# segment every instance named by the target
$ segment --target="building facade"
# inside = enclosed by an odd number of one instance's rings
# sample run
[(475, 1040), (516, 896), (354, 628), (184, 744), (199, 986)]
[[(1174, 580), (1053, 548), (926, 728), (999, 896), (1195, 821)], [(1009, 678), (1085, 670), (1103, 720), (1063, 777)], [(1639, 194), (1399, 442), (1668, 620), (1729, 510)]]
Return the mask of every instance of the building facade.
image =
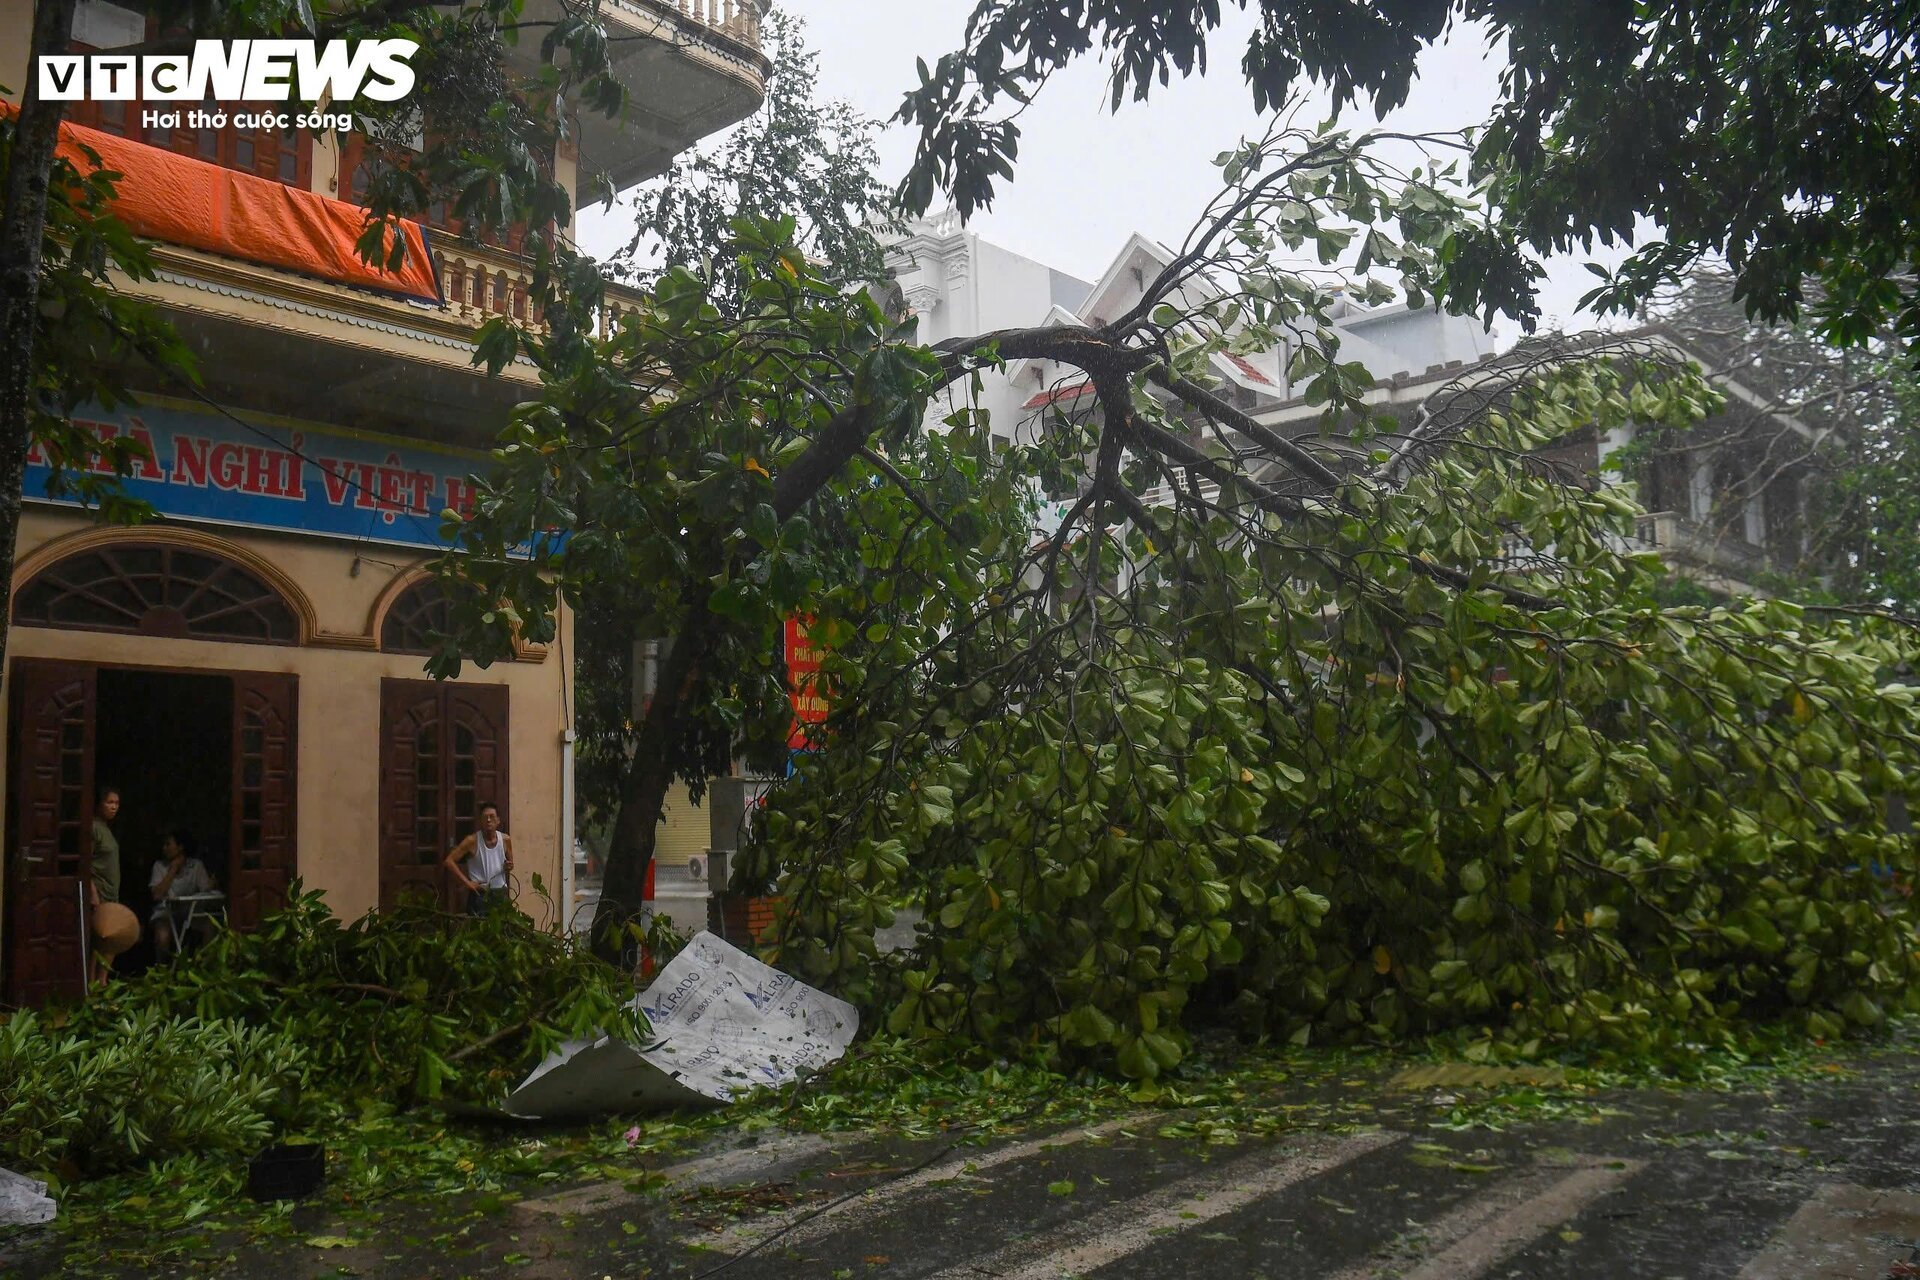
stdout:
[[(1821, 433), (1678, 335), (1657, 326), (1631, 334), (1583, 335), (1558, 340), (1571, 354), (1594, 340), (1628, 341), (1666, 358), (1699, 365), (1727, 396), (1727, 409), (1668, 451), (1613, 459), (1637, 439), (1632, 425), (1607, 433), (1577, 431), (1542, 453), (1582, 482), (1632, 481), (1645, 508), (1628, 548), (1659, 551), (1674, 570), (1716, 595), (1753, 594), (1807, 546), (1808, 453)], [(1096, 282), (1087, 282), (986, 241), (950, 212), (914, 222), (888, 247), (893, 307), (918, 318), (920, 338), (930, 343), (1013, 327), (1100, 324), (1129, 310), (1174, 256), (1166, 246), (1138, 233), (1128, 239)], [(1376, 381), (1365, 397), (1373, 408), (1412, 424), (1450, 393), (1480, 378), (1501, 379), (1505, 361), (1530, 359), (1526, 348), (1500, 354), (1490, 331), (1471, 318), (1391, 304), (1371, 308), (1344, 294), (1335, 298), (1328, 317), (1344, 360), (1359, 360)], [(1036, 359), (983, 371), (975, 406), (987, 413), (996, 439), (1025, 440), (1057, 409), (1071, 414), (1092, 399), (1082, 372)], [(1317, 436), (1322, 407), (1308, 402), (1287, 376), (1294, 352), (1284, 347), (1214, 356), (1213, 389), (1263, 425), (1284, 435)], [(953, 389), (928, 412), (935, 425), (974, 393)], [(1186, 307), (1207, 302), (1204, 280), (1185, 284), (1172, 301)]]
[[(323, 266), (295, 228), (357, 215), (353, 145), (291, 131), (148, 130), (136, 103), (75, 103), (74, 137), (111, 148), (126, 192), (158, 172), (212, 193), (219, 211), (293, 208), (274, 236), (247, 238), (210, 210), (164, 210), (136, 230), (157, 240), (158, 278), (121, 286), (160, 308), (199, 357), (202, 386), (140, 385), (136, 404), (85, 410), (83, 426), (144, 441), (152, 453), (125, 486), (160, 513), (151, 524), (111, 528), (47, 493), (45, 465), (30, 470), (16, 564), (13, 626), (5, 670), (6, 875), (0, 878), (0, 949), (5, 1003), (32, 1004), (81, 989), (81, 897), (92, 850), (92, 810), (105, 787), (121, 795), (122, 899), (144, 918), (147, 873), (168, 830), (187, 831), (226, 892), (231, 923), (246, 929), (279, 904), (296, 878), (346, 918), (416, 895), (453, 902), (440, 862), (488, 801), (499, 805), (516, 844), (519, 905), (538, 917), (535, 876), (559, 905), (570, 902), (572, 866), (570, 614), (551, 646), (522, 645), (512, 660), (430, 681), (423, 659), (450, 606), (426, 566), (440, 546), (438, 512), (459, 505), (496, 432), (537, 382), (524, 362), (492, 378), (473, 366), (475, 327), (494, 314), (529, 320), (529, 266), (512, 252), (436, 231), (428, 290), (383, 288)], [(769, 69), (757, 43), (766, 0), (616, 0), (603, 10), (634, 106), (624, 124), (584, 122), (579, 145), (622, 186), (659, 173), (680, 149), (758, 108)], [(115, 48), (148, 33), (142, 15), (88, 0), (74, 23), (75, 52)], [(32, 5), (0, 0), (0, 85), (24, 84)], [(578, 152), (562, 147), (552, 171), (572, 187)]]

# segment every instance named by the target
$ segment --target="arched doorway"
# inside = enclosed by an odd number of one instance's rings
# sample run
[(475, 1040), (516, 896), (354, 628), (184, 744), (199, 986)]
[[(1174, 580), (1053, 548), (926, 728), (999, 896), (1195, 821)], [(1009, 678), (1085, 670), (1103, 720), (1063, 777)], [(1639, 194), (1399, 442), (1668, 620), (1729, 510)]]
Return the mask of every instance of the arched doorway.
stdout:
[[(114, 830), (121, 848), (121, 901), (146, 921), (148, 873), (165, 833), (185, 831), (227, 894), (228, 918), (235, 928), (249, 928), (282, 903), (297, 863), (294, 814), (297, 677), (284, 672), (210, 669), (215, 663), (84, 662), (23, 657), (11, 663), (7, 967), (8, 1001), (31, 1005), (81, 991), (81, 906), (93, 853), (92, 811), (103, 787), (118, 791), (124, 804)], [(308, 614), (265, 568), (203, 536), (88, 537), (70, 553), (35, 569), (14, 595), (14, 626), (267, 646), (298, 645), (306, 634)]]
[[(462, 910), (466, 895), (455, 892), (443, 864), (448, 851), (477, 827), (479, 805), (492, 803), (500, 810), (503, 826), (510, 825), (508, 761), (508, 691), (506, 686), (388, 678), (382, 681), (380, 768), (381, 785), (380, 904), (385, 909), (410, 899)], [(405, 587), (393, 598), (379, 624), (381, 651), (424, 656), (434, 651), (438, 636), (452, 628), (452, 604), (439, 581), (428, 576)]]

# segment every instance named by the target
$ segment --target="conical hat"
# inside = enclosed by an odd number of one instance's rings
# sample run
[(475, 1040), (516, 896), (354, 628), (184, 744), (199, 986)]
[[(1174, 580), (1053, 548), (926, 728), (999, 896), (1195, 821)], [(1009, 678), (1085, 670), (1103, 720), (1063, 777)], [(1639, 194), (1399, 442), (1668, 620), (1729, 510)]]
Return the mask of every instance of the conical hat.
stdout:
[(139, 941), (140, 929), (138, 919), (130, 909), (121, 904), (102, 902), (93, 909), (92, 924), (95, 950), (103, 956), (117, 956), (134, 946)]

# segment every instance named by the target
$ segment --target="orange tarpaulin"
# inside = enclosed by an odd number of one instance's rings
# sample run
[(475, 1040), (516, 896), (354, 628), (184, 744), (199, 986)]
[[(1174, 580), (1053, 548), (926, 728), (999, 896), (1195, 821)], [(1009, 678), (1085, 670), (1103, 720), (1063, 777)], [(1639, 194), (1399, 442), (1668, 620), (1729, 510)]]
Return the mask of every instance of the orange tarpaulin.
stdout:
[(407, 220), (399, 224), (407, 245), (403, 262), (395, 273), (363, 260), (355, 246), (366, 224), (366, 211), (358, 206), (85, 127), (62, 122), (58, 152), (84, 174), (95, 171), (83, 148), (98, 154), (101, 169), (121, 174), (111, 211), (135, 233), (151, 239), (390, 294), (439, 304), (443, 302), (424, 227)]

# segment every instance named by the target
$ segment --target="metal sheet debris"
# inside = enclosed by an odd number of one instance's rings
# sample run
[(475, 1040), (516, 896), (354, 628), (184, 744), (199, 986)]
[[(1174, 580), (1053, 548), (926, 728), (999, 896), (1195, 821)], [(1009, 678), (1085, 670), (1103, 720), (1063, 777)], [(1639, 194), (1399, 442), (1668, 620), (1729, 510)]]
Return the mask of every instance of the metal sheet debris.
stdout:
[(57, 1215), (57, 1203), (46, 1195), (47, 1184), (0, 1167), (0, 1226), (24, 1226), (41, 1224), (52, 1221)]
[(787, 1084), (840, 1058), (858, 1031), (858, 1013), (851, 1004), (802, 983), (704, 931), (696, 935), (635, 1002), (651, 1023), (655, 1039), (638, 1047), (607, 1037), (569, 1042), (534, 1070), (502, 1103), (506, 1113), (527, 1118), (559, 1118), (613, 1111), (728, 1102), (751, 1089)]

